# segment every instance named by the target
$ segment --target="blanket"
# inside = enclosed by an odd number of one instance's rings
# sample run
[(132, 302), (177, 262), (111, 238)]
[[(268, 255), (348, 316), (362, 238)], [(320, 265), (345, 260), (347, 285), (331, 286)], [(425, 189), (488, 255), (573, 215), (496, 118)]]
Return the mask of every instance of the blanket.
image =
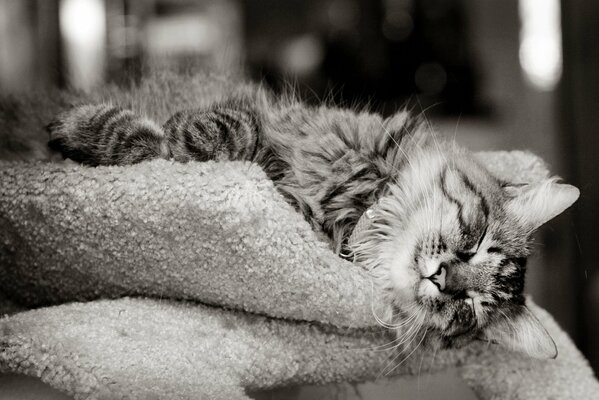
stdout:
[[(134, 399), (247, 398), (246, 392), (294, 384), (373, 380), (381, 375), (425, 373), (455, 365), (480, 398), (599, 398), (599, 386), (585, 359), (549, 315), (529, 302), (556, 342), (560, 354), (556, 360), (533, 360), (488, 344), (477, 343), (462, 349), (428, 354), (420, 349), (404, 360), (386, 348), (392, 337), (374, 322), (378, 295), (367, 271), (334, 255), (328, 246), (282, 198), (258, 166), (241, 162), (180, 164), (159, 160), (128, 167), (86, 167), (44, 163), (0, 163), (0, 291), (11, 305), (37, 309), (10, 314), (0, 320), (0, 371), (31, 375), (78, 399), (129, 398)], [(481, 159), (496, 175), (514, 182), (535, 182), (548, 174), (539, 158), (524, 152), (479, 153)]]

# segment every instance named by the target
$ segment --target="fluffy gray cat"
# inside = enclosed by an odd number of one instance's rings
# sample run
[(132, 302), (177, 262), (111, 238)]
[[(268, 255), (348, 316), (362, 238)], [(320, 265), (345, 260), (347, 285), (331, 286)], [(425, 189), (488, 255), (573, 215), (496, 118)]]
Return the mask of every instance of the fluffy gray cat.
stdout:
[(512, 185), (492, 175), (466, 150), (437, 136), (425, 122), (403, 110), (386, 119), (375, 113), (353, 111), (327, 106), (309, 107), (290, 96), (276, 98), (257, 86), (232, 87), (219, 99), (197, 108), (177, 111), (162, 125), (126, 109), (108, 103), (84, 104), (62, 111), (48, 127), (51, 137), (49, 145), (65, 157), (91, 166), (132, 164), (159, 157), (183, 162), (214, 160), (246, 160), (260, 164), (282, 195), (302, 214), (315, 230), (329, 236), (335, 252), (348, 256), (371, 270), (383, 291), (387, 313), (377, 317), (382, 325), (397, 331), (396, 345), (401, 349), (413, 345), (416, 337), (427, 337), (427, 341), (445, 347), (457, 347), (476, 339), (493, 341), (535, 357), (555, 357), (557, 352), (553, 341), (524, 304), (523, 294), (526, 259), (531, 250), (531, 236), (535, 230), (570, 206), (579, 196), (578, 188), (550, 179), (539, 184)]

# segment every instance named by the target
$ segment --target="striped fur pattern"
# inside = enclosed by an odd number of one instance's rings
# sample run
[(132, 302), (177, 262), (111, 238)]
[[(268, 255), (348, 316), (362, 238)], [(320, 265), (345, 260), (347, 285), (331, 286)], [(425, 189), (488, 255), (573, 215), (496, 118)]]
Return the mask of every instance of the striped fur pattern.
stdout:
[(165, 123), (163, 128), (166, 134), (166, 145), (168, 149), (168, 156), (179, 162), (217, 160), (244, 160), (255, 161), (258, 152), (262, 127), (261, 117), (250, 107), (239, 104), (233, 105), (225, 104), (208, 111), (196, 110), (181, 111), (176, 113)]
[[(555, 356), (555, 345), (524, 305), (523, 289), (526, 258), (530, 254), (532, 232), (571, 205), (579, 195), (577, 189), (554, 180), (538, 185), (511, 186), (491, 175), (467, 151), (440, 139), (423, 120), (402, 110), (388, 119), (376, 114), (326, 106), (310, 107), (290, 98), (276, 99), (259, 88), (232, 93), (228, 98), (201, 109), (177, 112), (161, 126), (143, 117), (111, 105), (85, 105), (63, 112), (48, 128), (51, 136), (50, 145), (66, 157), (90, 165), (124, 165), (160, 157), (182, 162), (216, 160), (249, 160), (261, 166), (284, 197), (302, 213), (315, 230), (328, 236), (338, 254), (350, 252), (355, 260), (370, 269), (384, 291), (388, 313), (376, 317), (380, 323), (397, 331), (396, 347), (406, 349), (424, 342), (446, 347), (462, 345), (474, 339), (495, 341), (537, 357)], [(349, 247), (347, 241), (359, 219), (368, 210), (373, 215), (371, 223)]]
[[(167, 148), (164, 144), (164, 131), (152, 121), (136, 115), (131, 111), (103, 104), (101, 105), (87, 105), (75, 108), (63, 114), (47, 126), (47, 130), (54, 133), (49, 143), (50, 148), (61, 151), (64, 156), (78, 162), (92, 166), (103, 165), (131, 164), (158, 157), (164, 157), (168, 155)], [(75, 131), (77, 134), (67, 134)]]

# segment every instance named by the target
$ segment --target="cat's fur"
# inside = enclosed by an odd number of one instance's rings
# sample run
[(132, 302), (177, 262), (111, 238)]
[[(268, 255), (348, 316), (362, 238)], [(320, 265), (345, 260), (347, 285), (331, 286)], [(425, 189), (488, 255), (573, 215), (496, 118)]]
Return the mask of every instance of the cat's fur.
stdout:
[[(309, 107), (289, 97), (277, 100), (255, 85), (232, 90), (220, 100), (196, 109), (178, 111), (161, 126), (130, 111), (108, 104), (78, 106), (63, 112), (48, 126), (51, 135), (50, 146), (69, 158), (90, 165), (124, 165), (158, 157), (187, 161), (243, 159), (258, 163), (289, 202), (301, 212), (314, 229), (328, 235), (336, 252), (351, 252), (357, 261), (372, 270), (384, 292), (388, 313), (378, 317), (381, 323), (398, 331), (397, 346), (419, 343), (424, 339), (447, 346), (458, 346), (476, 338), (498, 342), (536, 357), (556, 356), (555, 344), (525, 306), (523, 294), (525, 262), (530, 250), (532, 232), (571, 205), (578, 196), (578, 189), (552, 180), (534, 185), (511, 185), (492, 176), (467, 151), (437, 137), (426, 123), (402, 110), (388, 119), (373, 113), (352, 111), (328, 106)], [(358, 221), (368, 209), (371, 215), (370, 224), (349, 247), (347, 242)]]

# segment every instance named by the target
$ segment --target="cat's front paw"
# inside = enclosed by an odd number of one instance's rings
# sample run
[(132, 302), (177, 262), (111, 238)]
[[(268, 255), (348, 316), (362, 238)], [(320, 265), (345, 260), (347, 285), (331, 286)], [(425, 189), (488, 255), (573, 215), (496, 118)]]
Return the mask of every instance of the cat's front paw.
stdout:
[(69, 139), (74, 133), (64, 129), (61, 119), (56, 119), (47, 125), (45, 128), (49, 135), (48, 146), (50, 149), (61, 154), (64, 160), (65, 159), (77, 160), (83, 157), (78, 156), (78, 150)]
[(104, 104), (98, 105), (87, 105), (76, 107), (62, 113), (52, 122), (47, 127), (50, 137), (48, 144), (50, 148), (60, 152), (64, 157), (81, 163), (94, 166), (103, 165), (128, 165), (168, 155), (168, 147), (164, 139), (164, 131), (152, 121), (136, 114), (129, 110)]
[(97, 121), (106, 119), (101, 117), (105, 106), (98, 106), (86, 105), (72, 108), (61, 113), (51, 122), (45, 127), (49, 135), (48, 147), (53, 150), (62, 154), (63, 158), (86, 164), (97, 164), (93, 152), (93, 147), (98, 139), (98, 135), (103, 124), (99, 125)]

